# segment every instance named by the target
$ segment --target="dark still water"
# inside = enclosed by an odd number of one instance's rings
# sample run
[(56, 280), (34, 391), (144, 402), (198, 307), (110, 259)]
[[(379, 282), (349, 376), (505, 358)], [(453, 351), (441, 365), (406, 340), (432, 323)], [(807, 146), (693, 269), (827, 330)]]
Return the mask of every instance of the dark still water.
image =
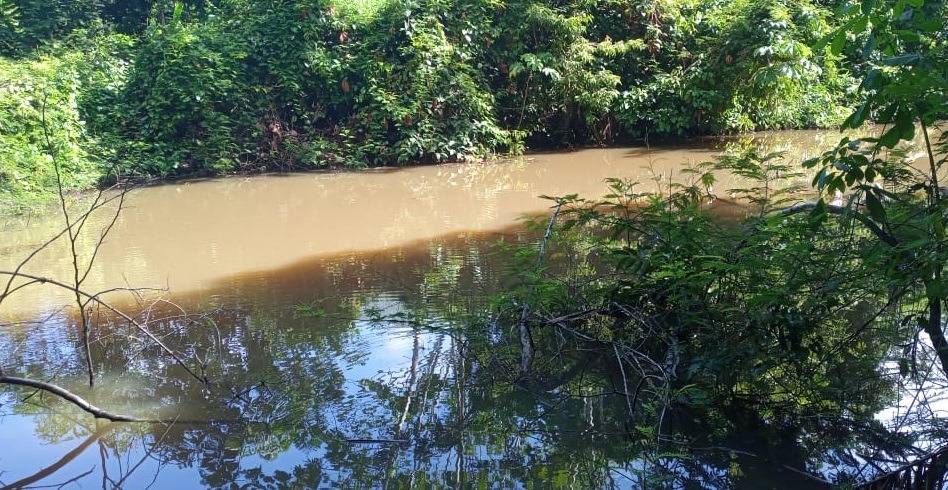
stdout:
[[(594, 198), (607, 190), (603, 179), (616, 176), (654, 183), (675, 177), (683, 164), (710, 159), (711, 149), (674, 148), (652, 150), (590, 150), (495, 164), (453, 165), (351, 174), (309, 174), (168, 184), (134, 191), (92, 264), (83, 288), (88, 292), (153, 286), (157, 290), (114, 291), (103, 296), (134, 318), (182, 360), (187, 369), (141, 332), (102, 308), (92, 308), (91, 352), (96, 386), (89, 388), (80, 326), (69, 296), (46, 284), (28, 284), (0, 302), (0, 366), (2, 374), (53, 382), (112, 412), (153, 419), (158, 423), (105, 423), (49, 394), (5, 387), (0, 390), (0, 488), (608, 488), (677, 487), (813, 488), (847, 464), (833, 460), (834, 449), (778, 439), (776, 427), (743, 427), (737, 421), (718, 431), (696, 413), (677, 417), (676, 433), (693, 433), (691, 441), (665, 441), (634, 426), (627, 394), (635, 388), (609, 357), (584, 355), (581, 347), (536, 362), (550, 375), (542, 379), (518, 380), (517, 344), (505, 341), (516, 326), (497, 322), (485, 299), (511, 285), (509, 262), (494, 244), (499, 240), (531, 247), (537, 240), (515, 222), (521, 214), (547, 212), (550, 203), (537, 196), (577, 192)], [(62, 218), (53, 214), (8, 220), (0, 247), (0, 270), (10, 270), (62, 227)], [(71, 254), (62, 238), (27, 263), (22, 271), (68, 282), (73, 276)], [(110, 215), (106, 208), (76, 241), (81, 264), (85, 266)], [(835, 139), (832, 133), (785, 133), (787, 141), (767, 144), (816, 149)], [(725, 175), (717, 185), (732, 185)]]

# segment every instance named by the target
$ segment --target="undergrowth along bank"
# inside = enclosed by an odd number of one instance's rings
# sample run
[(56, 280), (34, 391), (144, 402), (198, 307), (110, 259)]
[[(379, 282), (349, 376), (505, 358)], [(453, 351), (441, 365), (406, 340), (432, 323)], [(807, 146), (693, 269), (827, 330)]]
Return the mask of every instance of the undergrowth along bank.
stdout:
[(0, 36), (5, 99), (0, 115), (0, 192), (7, 203), (42, 194), (47, 187), (43, 111), (47, 129), (60, 152), (75, 156), (76, 173), (65, 181), (77, 189), (95, 182), (104, 169), (117, 167), (120, 175), (203, 175), (242, 171), (353, 167), (467, 160), (532, 148), (635, 143), (640, 140), (766, 129), (836, 125), (856, 99), (850, 95), (861, 54), (813, 47), (836, 23), (831, 6), (804, 1), (747, 0), (725, 3), (706, 0), (626, 2), (454, 0), (296, 1), (155, 1), (147, 11), (104, 0), (79, 9), (70, 1), (56, 3), (55, 23), (43, 22), (29, 1), (6, 2), (1, 17), (8, 29)]

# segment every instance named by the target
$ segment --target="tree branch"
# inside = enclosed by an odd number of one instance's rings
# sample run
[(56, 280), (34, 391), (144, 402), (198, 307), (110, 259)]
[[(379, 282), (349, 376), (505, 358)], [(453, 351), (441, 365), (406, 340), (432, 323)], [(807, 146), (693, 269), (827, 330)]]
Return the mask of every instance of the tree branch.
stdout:
[(6, 384), (30, 387), (45, 391), (58, 396), (72, 403), (80, 408), (96, 417), (115, 422), (158, 422), (157, 420), (151, 419), (142, 419), (127, 415), (115, 414), (99, 408), (93, 405), (84, 399), (65, 389), (56, 385), (50, 383), (23, 378), (8, 376), (0, 376), (0, 384)]
[[(840, 216), (851, 216), (862, 224), (867, 228), (878, 238), (890, 246), (894, 247), (898, 245), (898, 241), (890, 234), (886, 232), (881, 228), (867, 216), (851, 208), (844, 206), (825, 204), (826, 209), (828, 213)], [(779, 211), (779, 215), (783, 216), (787, 216), (810, 211), (816, 208), (819, 203), (801, 203)]]

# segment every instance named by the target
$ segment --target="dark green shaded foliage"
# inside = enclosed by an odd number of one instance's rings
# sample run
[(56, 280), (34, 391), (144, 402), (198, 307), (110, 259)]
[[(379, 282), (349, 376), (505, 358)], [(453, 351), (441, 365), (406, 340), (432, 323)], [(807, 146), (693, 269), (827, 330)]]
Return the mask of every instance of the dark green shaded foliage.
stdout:
[(242, 60), (246, 55), (244, 47), (229, 34), (212, 25), (187, 24), (176, 19), (164, 26), (151, 26), (148, 37), (139, 48), (121, 96), (125, 103), (120, 133), (128, 141), (126, 163), (130, 171), (144, 174), (197, 173), (219, 172), (231, 169), (247, 150), (247, 120), (251, 115), (244, 111), (241, 102), (246, 98)]
[(99, 10), (104, 2), (100, 0), (4, 0), (0, 5), (0, 56), (15, 57), (26, 55), (36, 48), (47, 42), (62, 38), (75, 29), (84, 27), (96, 20)]

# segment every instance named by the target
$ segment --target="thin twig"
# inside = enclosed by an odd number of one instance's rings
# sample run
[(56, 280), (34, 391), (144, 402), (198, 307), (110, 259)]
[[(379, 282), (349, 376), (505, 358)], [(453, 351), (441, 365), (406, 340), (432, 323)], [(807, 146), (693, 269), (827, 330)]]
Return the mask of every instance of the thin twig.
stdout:
[(44, 283), (48, 283), (75, 292), (79, 295), (87, 298), (91, 300), (119, 316), (134, 326), (164, 350), (168, 354), (193, 377), (197, 380), (203, 383), (207, 382), (206, 378), (200, 377), (181, 360), (174, 351), (167, 346), (146, 328), (127, 314), (98, 297), (98, 295), (88, 293), (71, 285), (52, 279), (25, 273), (18, 273), (0, 270), (0, 275), (14, 275)]
[[(533, 355), (532, 348), (532, 339), (529, 327), (527, 322), (530, 313), (531, 303), (536, 301), (537, 293), (537, 286), (534, 282), (530, 297), (524, 300), (519, 323), (519, 329), (521, 349), (521, 376), (525, 376), (529, 371)], [(540, 243), (537, 261), (535, 271), (539, 273), (546, 250), (547, 243), (551, 237), (557, 217), (563, 204), (562, 202), (558, 202), (552, 215), (544, 236)]]

